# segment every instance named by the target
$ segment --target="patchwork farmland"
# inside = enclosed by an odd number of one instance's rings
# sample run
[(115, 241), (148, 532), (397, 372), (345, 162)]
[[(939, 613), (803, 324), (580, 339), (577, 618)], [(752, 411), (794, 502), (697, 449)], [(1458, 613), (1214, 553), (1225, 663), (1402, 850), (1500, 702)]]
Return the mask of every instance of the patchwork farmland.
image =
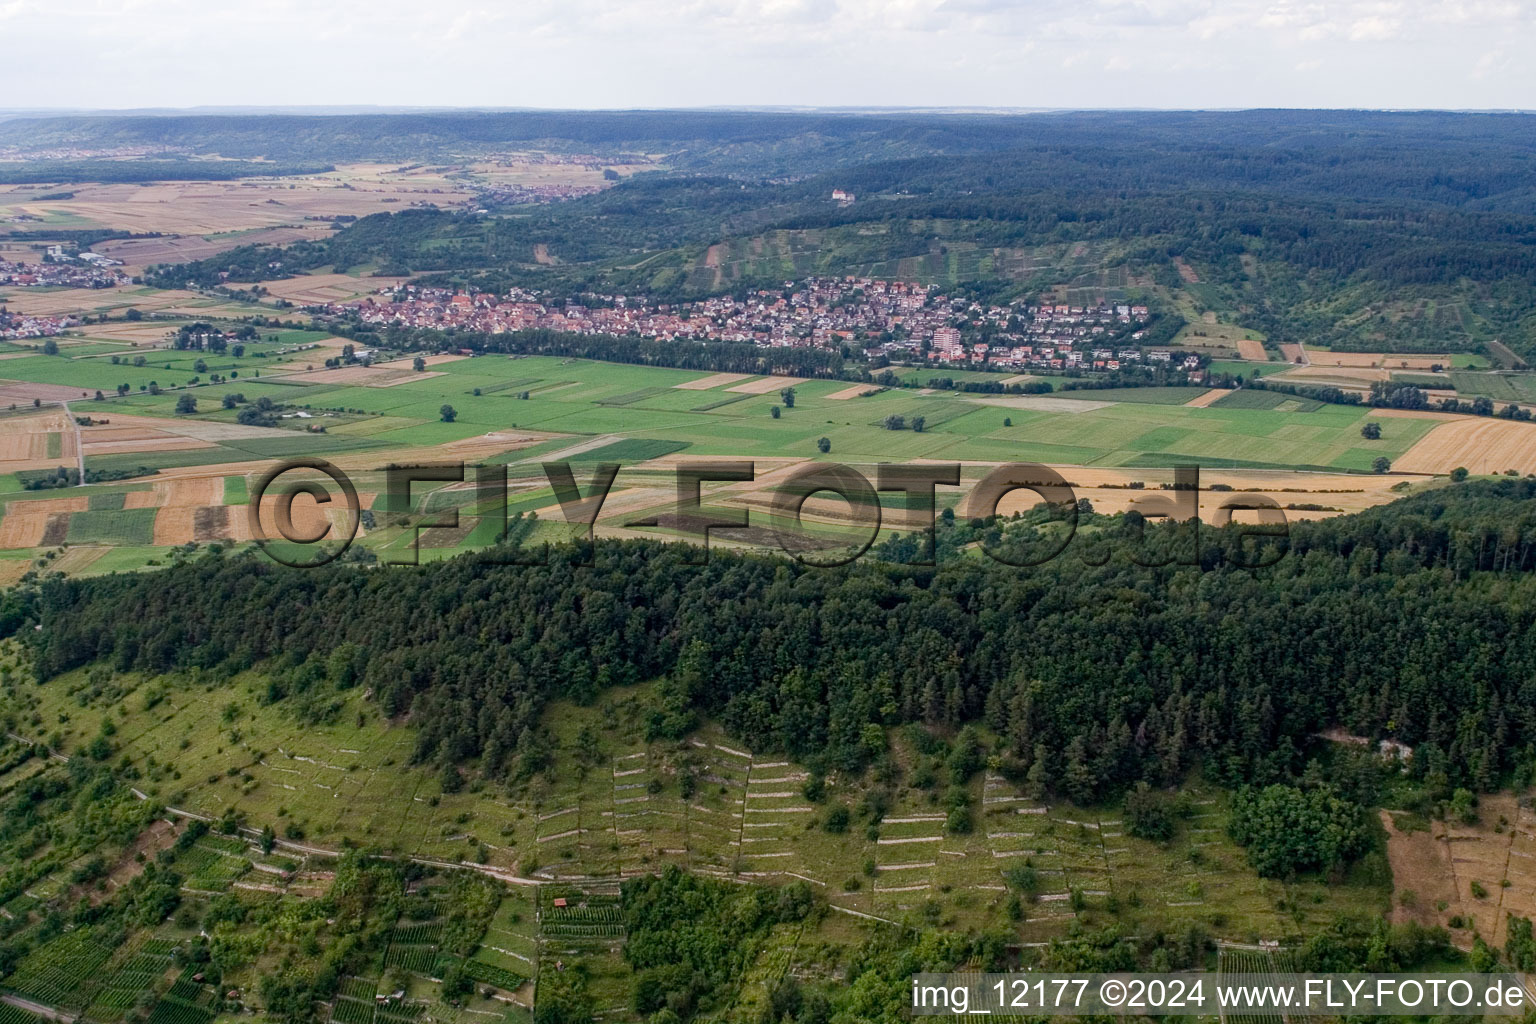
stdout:
[[(761, 477), (817, 458), (867, 466), (897, 458), (962, 462), (967, 482), (1004, 461), (1036, 461), (1060, 466), (1100, 511), (1123, 511), (1137, 498), (1130, 488), (1165, 483), (1174, 464), (1199, 463), (1207, 484), (1239, 481), (1317, 517), (1365, 507), (1466, 463), (1474, 472), (1524, 471), (1531, 424), (1423, 414), (1390, 414), (1253, 390), (1214, 393), (1196, 388), (1126, 389), (1017, 397), (887, 388), (836, 381), (675, 370), (546, 357), (432, 355), (423, 372), (405, 355), (370, 368), (323, 369), (344, 342), (321, 334), (278, 329), (206, 365), (222, 379), (212, 384), (197, 372), (198, 354), (159, 348), (171, 326), (106, 327), (77, 355), (24, 354), (1, 365), (16, 389), (43, 388), (74, 396), (69, 416), (48, 407), (10, 411), (0, 457), (0, 546), (39, 557), (65, 543), (102, 545), (113, 553), (73, 569), (100, 572), (158, 561), (185, 543), (243, 543), (251, 536), (243, 497), (250, 482), (282, 458), (304, 454), (328, 458), (359, 478), (358, 489), (371, 496), (385, 491), (381, 468), (391, 462), (461, 460), (507, 464), (513, 480), (512, 512), (537, 513), (543, 540), (571, 536), (552, 491), (540, 485), (539, 460), (618, 461), (624, 467), (597, 526), (612, 536), (670, 535), (671, 468), (693, 458), (753, 460)], [(46, 494), (21, 490), (28, 473), (68, 471), (82, 456), (88, 474), (143, 474), (135, 481), (90, 483), (88, 508), (42, 506)], [(493, 540), (496, 521), (446, 493), (419, 501), (419, 511), (459, 508), (461, 530), (427, 535), (423, 557), (439, 557)], [(765, 485), (706, 488), (770, 525)], [(410, 543), (399, 528), (380, 522), (363, 530), (361, 543), (383, 550)], [(241, 407), (264, 398), (287, 411), (270, 426), (237, 422)], [(808, 505), (807, 530), (836, 523), (840, 513), (821, 500)], [(1379, 457), (1409, 476), (1369, 473)], [(1381, 423), (1380, 438), (1366, 439), (1360, 429), (1369, 421)], [(637, 528), (629, 524), (661, 514), (662, 527)], [(196, 413), (176, 412), (185, 396), (196, 398)], [(897, 510), (887, 508), (888, 529), (904, 525)], [(941, 488), (940, 502), (953, 505), (958, 495)]]

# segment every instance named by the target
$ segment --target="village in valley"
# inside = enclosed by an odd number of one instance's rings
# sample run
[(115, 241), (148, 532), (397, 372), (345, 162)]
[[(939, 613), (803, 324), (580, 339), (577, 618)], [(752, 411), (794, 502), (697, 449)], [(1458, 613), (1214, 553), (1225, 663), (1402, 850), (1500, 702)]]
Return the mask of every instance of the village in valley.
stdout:
[[(355, 320), (363, 325), (503, 333), (537, 328), (584, 335), (635, 336), (670, 341), (726, 341), (773, 347), (857, 348), (870, 359), (986, 364), (999, 368), (1118, 371), (1122, 363), (1174, 361), (1170, 350), (1141, 348), (1150, 314), (1147, 305), (1120, 304), (1086, 307), (1020, 299), (1006, 305), (990, 305), (946, 295), (919, 283), (848, 276), (810, 278), (779, 287), (679, 303), (657, 303), (643, 297), (591, 294), (563, 302), (538, 291), (514, 288), (501, 295), (403, 284), (358, 301), (317, 306), (312, 312)], [(1199, 358), (1190, 357), (1185, 371), (1199, 368)]]
[(38, 263), (0, 260), (0, 286), (35, 288), (57, 287), (98, 289), (120, 287), (130, 282), (129, 275), (115, 268), (123, 266), (121, 261), (92, 252), (69, 253), (62, 245), (49, 246), (42, 261)]

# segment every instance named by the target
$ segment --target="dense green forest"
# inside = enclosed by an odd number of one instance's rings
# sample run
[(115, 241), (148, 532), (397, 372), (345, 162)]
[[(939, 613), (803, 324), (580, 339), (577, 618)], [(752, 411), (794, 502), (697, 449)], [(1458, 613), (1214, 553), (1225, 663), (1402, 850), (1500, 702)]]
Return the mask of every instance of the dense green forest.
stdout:
[(897, 542), (855, 565), (823, 571), (775, 558), (716, 552), (701, 566), (687, 545), (624, 541), (554, 549), (542, 567), (501, 566), (495, 549), (423, 568), (285, 570), (256, 556), (210, 557), (152, 574), (52, 581), (7, 596), (0, 624), (32, 647), (39, 680), (101, 658), (121, 671), (231, 673), (267, 661), (270, 699), (305, 717), (334, 715), (339, 688), (368, 686), (387, 715), (415, 712), (422, 759), (477, 768), (493, 778), (537, 771), (542, 764), (541, 711), (556, 696), (591, 702), (609, 685), (663, 677), (650, 727), (656, 736), (682, 736), (709, 714), (737, 735), (828, 769), (860, 771), (881, 753), (866, 729), (912, 721), (952, 728), (983, 721), (1005, 740), (1002, 771), (1081, 801), (1112, 795), (1140, 780), (1169, 785), (1197, 765), (1226, 784), (1285, 782), (1301, 771), (1314, 733), (1334, 726), (1415, 746), (1412, 771), (1436, 784), (1490, 789), (1536, 769), (1536, 603), (1536, 480), (1457, 484), (1350, 517), (1292, 526), (1287, 554), (1270, 568), (1250, 570), (1253, 540), (1225, 531), (1177, 526), (1151, 526), (1134, 517), (1105, 520), (1058, 558), (1030, 569), (958, 556), (963, 546), (980, 541), (1014, 563), (1040, 559), (1060, 528), (1036, 515), (1011, 522), (944, 521), (937, 569), (896, 564), (912, 547)]
[[(1277, 110), (1222, 112), (1077, 111), (1020, 115), (987, 114), (735, 111), (677, 111), (533, 111), (372, 114), (64, 115), (0, 119), (0, 147), (158, 146), (227, 158), (294, 161), (415, 160), (521, 147), (597, 153), (664, 152), (672, 166), (763, 178), (794, 177), (885, 161), (918, 161), (915, 165), (890, 164), (898, 176), (945, 175), (945, 161), (923, 159), (968, 154), (1007, 154), (1002, 163), (1024, 160), (1056, 166), (1071, 176), (1115, 174), (1111, 187), (1216, 183), (1237, 187), (1266, 180), (1314, 193), (1379, 196), (1385, 180), (1393, 198), (1530, 205), (1536, 199), (1528, 172), (1536, 127), (1525, 114)], [(885, 187), (877, 170), (852, 180), (866, 190)], [(988, 187), (989, 181), (966, 181), (963, 188)]]

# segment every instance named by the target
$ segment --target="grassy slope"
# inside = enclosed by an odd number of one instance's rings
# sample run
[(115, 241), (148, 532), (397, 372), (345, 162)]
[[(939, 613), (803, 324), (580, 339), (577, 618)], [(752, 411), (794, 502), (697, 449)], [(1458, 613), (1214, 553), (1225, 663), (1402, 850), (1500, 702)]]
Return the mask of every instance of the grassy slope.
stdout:
[[(1042, 813), (1018, 813), (1042, 804), (985, 771), (969, 782), (976, 824), (970, 835), (943, 837), (939, 792), (902, 787), (874, 843), (858, 818), (846, 834), (834, 837), (816, 827), (826, 808), (808, 803), (800, 793), (801, 768), (707, 728), (685, 743), (644, 743), (638, 726), (647, 688), (608, 692), (592, 709), (557, 704), (545, 721), (556, 748), (554, 767), (524, 786), (472, 785), (464, 792), (443, 794), (438, 772), (410, 766), (415, 734), (407, 722), (384, 722), (355, 690), (331, 725), (315, 727), (293, 719), (279, 706), (261, 706), (262, 677), (253, 672), (217, 688), (182, 679), (117, 679), (126, 696), (81, 702), (84, 673), (72, 673), (34, 691), (41, 700), (19, 731), (39, 739), (58, 729), (67, 751), (76, 750), (111, 716), (122, 755), (145, 772), (138, 786), (173, 806), (216, 816), (233, 807), (251, 826), (295, 827), (307, 843), (333, 850), (347, 840), (410, 855), (446, 860), (472, 859), (482, 843), (490, 863), (549, 879), (646, 871), (671, 862), (712, 874), (751, 878), (810, 877), (836, 906), (893, 919), (921, 913), (930, 900), (953, 927), (1004, 925), (1002, 871), (1027, 859), (1041, 873), (1041, 899), (1030, 906), (1019, 936), (1031, 942), (1062, 934), (1074, 918), (1064, 899), (1070, 887), (1089, 893), (1087, 917), (1163, 927), (1189, 921), (1236, 940), (1294, 935), (1347, 909), (1378, 913), (1385, 891), (1369, 885), (1261, 882), (1224, 834), (1224, 797), (1200, 785), (1189, 790), (1191, 815), (1172, 844), (1150, 844), (1122, 835), (1117, 808), (1052, 804)], [(862, 783), (833, 783), (829, 802), (856, 806)], [(677, 774), (686, 765), (700, 778), (696, 794), (682, 799)], [(894, 736), (899, 761), (910, 769), (916, 755)]]

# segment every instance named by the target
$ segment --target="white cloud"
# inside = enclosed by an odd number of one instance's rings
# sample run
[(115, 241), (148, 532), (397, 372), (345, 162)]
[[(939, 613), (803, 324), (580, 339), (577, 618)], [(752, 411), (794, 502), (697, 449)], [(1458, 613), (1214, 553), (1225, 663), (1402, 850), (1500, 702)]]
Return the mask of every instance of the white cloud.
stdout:
[[(430, 6), (404, 0), (268, 0), (240, 7), (189, 0), (0, 0), (4, 60), (0, 62), (0, 105), (25, 107), (256, 104), (343, 104), (591, 107), (810, 104), (1085, 106), (1357, 105), (1536, 108), (1536, 78), (1509, 56), (1536, 50), (1536, 0), (517, 0), (439, 0)], [(1462, 68), (1460, 76), (1425, 73), (1434, 68)], [(61, 53), (74, 73), (59, 75)]]

